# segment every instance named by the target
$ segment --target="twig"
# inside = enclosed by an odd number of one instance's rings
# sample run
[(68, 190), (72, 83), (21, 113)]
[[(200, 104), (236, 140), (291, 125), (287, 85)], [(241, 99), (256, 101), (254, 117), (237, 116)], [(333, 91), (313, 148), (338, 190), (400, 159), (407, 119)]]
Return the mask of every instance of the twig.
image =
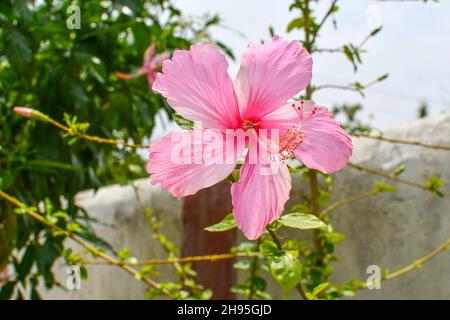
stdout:
[(276, 233), (276, 232), (270, 229), (268, 229), (268, 231), (276, 245), (279, 250), (282, 250), (282, 244), (281, 240), (277, 234)]
[(371, 81), (366, 84), (360, 84), (360, 87), (357, 86), (358, 83), (351, 83), (347, 85), (326, 84), (315, 87), (314, 90), (315, 91), (326, 89), (331, 89), (344, 90), (357, 92), (361, 94), (361, 90), (366, 89), (370, 87), (379, 82), (381, 82), (379, 78), (376, 79)]
[(309, 169), (310, 182), (311, 198), (311, 209), (313, 214), (318, 217), (320, 216), (320, 207), (318, 201), (318, 186), (317, 173), (314, 169)]
[(148, 148), (148, 146), (147, 145), (139, 144), (131, 144), (124, 141), (112, 139), (104, 138), (96, 136), (88, 135), (80, 132), (74, 131), (70, 128), (51, 118), (47, 121), (51, 124), (68, 133), (72, 135), (74, 135), (82, 139), (98, 143), (114, 145), (122, 145), (126, 147), (135, 148)]
[[(380, 279), (379, 282), (388, 281), (396, 278), (406, 274), (416, 269), (421, 268), (422, 265), (430, 260), (439, 254), (445, 251), (450, 245), (450, 238), (445, 243), (431, 252), (407, 266), (385, 276)], [(364, 282), (359, 283), (360, 288), (367, 288), (368, 284)], [(375, 280), (373, 283), (374, 284), (378, 283)]]
[(357, 164), (350, 162), (348, 162), (348, 166), (358, 170), (366, 172), (375, 175), (391, 180), (415, 187), (425, 190), (430, 191), (430, 189), (427, 185), (414, 181), (398, 177), (387, 173), (377, 169), (367, 167)]
[(83, 260), (83, 263), (91, 265), (100, 265), (109, 264), (120, 265), (137, 266), (156, 265), (173, 264), (178, 263), (176, 264), (195, 262), (215, 262), (221, 260), (231, 259), (241, 257), (259, 257), (263, 256), (259, 253), (249, 252), (238, 252), (234, 253), (229, 253), (209, 255), (199, 256), (186, 257), (170, 259), (153, 259), (138, 261), (123, 261), (117, 260), (113, 262), (98, 260)]
[(72, 136), (76, 136), (85, 140), (91, 141), (104, 144), (117, 145), (122, 145), (126, 147), (135, 148), (147, 148), (148, 146), (140, 144), (131, 144), (124, 141), (112, 139), (104, 138), (96, 136), (88, 135), (68, 127), (61, 123), (53, 119), (49, 116), (37, 110), (31, 108), (23, 107), (14, 107), (14, 112), (19, 115), (26, 118), (44, 122), (49, 123), (67, 133)]
[(380, 193), (376, 191), (371, 191), (367, 192), (361, 193), (351, 197), (338, 201), (333, 204), (329, 206), (321, 212), (320, 217), (321, 218), (327, 217), (331, 212), (340, 207), (354, 202), (357, 201), (368, 198), (376, 195)]
[(155, 281), (145, 276), (141, 276), (139, 272), (129, 266), (118, 263), (119, 261), (111, 257), (100, 250), (96, 248), (77, 236), (66, 230), (50, 222), (20, 201), (19, 200), (0, 190), (0, 196), (15, 206), (24, 210), (27, 215), (45, 225), (50, 228), (55, 230), (68, 237), (94, 255), (99, 257), (103, 259), (110, 264), (117, 265), (121, 268), (126, 271), (132, 275), (136, 278), (141, 279), (143, 282), (152, 287), (159, 290), (172, 299), (172, 294), (166, 289), (161, 287), (161, 285)]
[[(254, 256), (251, 263), (250, 274), (250, 278), (253, 279), (255, 278), (258, 270), (258, 266), (259, 258), (258, 256)], [(256, 291), (255, 281), (251, 281), (249, 289), (248, 299), (251, 300), (252, 300)], [(258, 242), (259, 244), (259, 239)]]
[(312, 38), (311, 43), (314, 44), (317, 36), (320, 30), (325, 23), (326, 21), (333, 12), (333, 11), (338, 0), (333, 0), (328, 10), (322, 19), (317, 28), (312, 36)]
[(412, 145), (420, 146), (426, 148), (437, 149), (442, 150), (446, 150), (450, 151), (450, 146), (441, 145), (433, 144), (429, 144), (418, 141), (406, 140), (398, 139), (394, 138), (390, 138), (382, 136), (375, 136), (367, 134), (359, 133), (350, 133), (352, 136), (365, 138), (383, 141), (393, 143)]

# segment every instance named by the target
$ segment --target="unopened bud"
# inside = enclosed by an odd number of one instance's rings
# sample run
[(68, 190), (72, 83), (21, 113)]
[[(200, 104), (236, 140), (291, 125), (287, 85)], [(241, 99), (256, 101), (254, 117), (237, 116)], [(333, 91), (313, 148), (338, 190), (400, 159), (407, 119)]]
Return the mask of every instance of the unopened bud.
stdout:
[(19, 106), (13, 108), (13, 109), (15, 113), (22, 116), (26, 118), (33, 119), (46, 122), (50, 120), (50, 118), (46, 115), (41, 112), (40, 111), (25, 107), (17, 107)]
[(22, 116), (26, 118), (31, 118), (32, 112), (33, 110), (29, 108), (23, 107), (14, 107), (13, 109), (15, 113)]

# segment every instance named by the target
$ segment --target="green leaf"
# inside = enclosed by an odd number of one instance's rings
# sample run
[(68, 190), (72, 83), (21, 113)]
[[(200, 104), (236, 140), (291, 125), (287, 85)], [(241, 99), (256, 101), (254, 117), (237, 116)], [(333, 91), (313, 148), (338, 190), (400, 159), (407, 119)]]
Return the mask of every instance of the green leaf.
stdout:
[(277, 254), (281, 252), (278, 248), (275, 242), (269, 240), (265, 240), (267, 241), (262, 242), (259, 247), (260, 252), (267, 256), (268, 255), (273, 255)]
[(282, 288), (283, 290), (287, 292), (293, 289), (300, 282), (301, 278), (301, 273), (302, 269), (300, 261), (295, 256), (290, 253), (286, 252), (281, 252), (283, 253), (267, 257), (269, 271), (274, 278)]
[(236, 59), (234, 54), (232, 50), (227, 46), (223, 43), (219, 41), (215, 41), (216, 45), (222, 49), (228, 57), (229, 57), (233, 60), (235, 60)]
[(302, 27), (303, 23), (303, 19), (301, 18), (295, 18), (297, 19), (293, 19), (288, 25), (287, 28), (287, 32), (289, 32), (293, 30), (294, 29), (300, 29)]
[(379, 82), (386, 80), (389, 76), (389, 74), (384, 74), (380, 76), (377, 78), (378, 83)]
[(34, 262), (35, 256), (35, 247), (31, 244), (26, 250), (22, 258), (20, 263), (17, 268), (17, 279), (22, 282), (29, 273)]
[(0, 300), (6, 300), (10, 299), (14, 291), (17, 282), (13, 281), (10, 281), (3, 285), (2, 286), (0, 292)]
[(440, 190), (443, 185), (443, 182), (439, 177), (435, 176), (434, 176), (429, 179), (428, 179), (426, 184), (430, 192), (434, 193), (440, 197), (444, 197), (444, 195)]
[(295, 228), (304, 230), (322, 228), (326, 226), (325, 223), (315, 216), (311, 214), (303, 213), (291, 213), (284, 215), (278, 219), (278, 222), (287, 227)]
[(392, 176), (398, 176), (405, 171), (406, 167), (405, 164), (400, 164), (394, 171), (392, 174)]
[(234, 269), (241, 270), (249, 270), (251, 266), (251, 262), (248, 260), (241, 260), (233, 264)]
[(329, 242), (335, 244), (333, 243), (337, 243), (342, 241), (347, 237), (344, 234), (336, 232), (332, 232), (330, 233), (326, 233), (326, 238), (328, 241)]
[(313, 296), (317, 296), (319, 294), (324, 290), (331, 284), (327, 282), (326, 282), (324, 283), (323, 283), (317, 286), (313, 289), (312, 294)]
[(343, 51), (348, 60), (351, 62), (354, 68), (354, 72), (355, 71), (357, 70), (357, 66), (354, 58), (353, 53), (350, 48), (349, 45), (344, 45), (343, 47)]
[(210, 232), (220, 232), (230, 230), (236, 227), (236, 222), (233, 216), (234, 215), (230, 213), (220, 222), (211, 226), (203, 229)]
[(121, 249), (118, 253), (118, 256), (120, 260), (126, 260), (129, 256), (129, 249), (125, 247), (126, 248)]
[(392, 185), (387, 184), (379, 181), (376, 181), (376, 186), (373, 190), (374, 193), (387, 192), (394, 192), (396, 191), (396, 187)]
[(265, 291), (267, 287), (267, 283), (265, 279), (259, 276), (253, 276), (249, 278), (249, 281), (257, 291)]
[(17, 70), (21, 71), (25, 71), (26, 67), (31, 63), (32, 59), (32, 52), (29, 45), (29, 39), (17, 30), (9, 28), (4, 29), (5, 50), (7, 57), (10, 62)]
[(373, 37), (377, 34), (382, 30), (382, 27), (379, 27), (375, 29), (370, 33), (371, 38), (372, 37)]
[(272, 296), (268, 293), (267, 292), (259, 291), (257, 290), (255, 293), (258, 297), (264, 300), (272, 300)]
[(185, 118), (178, 114), (174, 114), (173, 113), (172, 118), (176, 123), (177, 125), (183, 129), (189, 130), (194, 128), (194, 122), (191, 121), (186, 119)]

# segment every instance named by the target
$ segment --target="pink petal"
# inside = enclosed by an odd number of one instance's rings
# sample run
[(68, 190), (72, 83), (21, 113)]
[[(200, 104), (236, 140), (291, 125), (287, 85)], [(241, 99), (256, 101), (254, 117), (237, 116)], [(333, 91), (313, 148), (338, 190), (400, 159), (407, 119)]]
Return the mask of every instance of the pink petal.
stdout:
[(234, 183), (231, 188), (233, 208), (233, 213), (238, 226), (243, 232), (246, 237), (251, 240), (259, 238), (264, 232), (267, 225), (279, 218), (289, 197), (291, 186), (291, 177), (287, 166), (281, 162), (274, 166), (267, 164), (250, 164), (246, 162), (241, 169), (240, 178), (239, 182)]
[(166, 51), (156, 55), (151, 62), (152, 62), (153, 65), (155, 69), (162, 65), (162, 63), (166, 60), (170, 58), (170, 53)]
[[(149, 149), (149, 161), (147, 167), (147, 172), (151, 175), (150, 179), (152, 184), (156, 184), (160, 183), (163, 189), (168, 189), (171, 194), (178, 198), (194, 194), (200, 189), (212, 186), (228, 177), (234, 169), (245, 148), (245, 144), (236, 145), (237, 140), (227, 140), (226, 134), (216, 130), (208, 130), (197, 129), (186, 132), (173, 132), (163, 138), (152, 143)], [(232, 145), (226, 142), (231, 141)]]
[(151, 62), (154, 58), (156, 50), (155, 45), (152, 43), (146, 50), (144, 54), (144, 57), (142, 65), (144, 66), (145, 65)]
[(257, 120), (270, 113), (284, 104), (292, 97), (307, 87), (311, 79), (312, 73), (312, 59), (309, 53), (303, 48), (299, 42), (284, 40), (275, 36), (272, 40), (267, 41), (262, 44), (250, 44), (244, 53), (241, 58), (241, 66), (235, 81), (235, 89), (243, 119), (250, 119)]
[(31, 118), (32, 116), (33, 109), (32, 109), (25, 107), (19, 107), (17, 106), (13, 108), (13, 111), (17, 114), (22, 116), (26, 118)]
[(298, 102), (288, 102), (279, 108), (268, 114), (263, 117), (258, 123), (260, 128), (271, 129), (279, 129), (281, 130), (299, 126), (301, 123), (298, 113), (295, 111), (294, 107), (298, 105)]
[[(312, 107), (306, 108), (303, 114), (303, 124), (302, 131), (304, 136), (303, 141), (295, 150), (295, 156), (309, 168), (316, 169), (326, 173), (330, 173), (335, 172), (343, 168), (347, 163), (352, 153), (352, 140), (348, 133), (342, 129), (340, 124), (326, 108), (315, 105)], [(308, 102), (308, 106), (313, 105), (313, 102)]]
[(225, 57), (214, 46), (207, 44), (191, 46), (190, 50), (176, 50), (171, 60), (166, 60), (163, 64), (162, 73), (158, 74), (153, 86), (154, 91), (158, 92), (167, 98), (168, 102), (177, 112), (189, 120), (202, 122), (203, 127), (216, 129), (237, 128), (242, 125), (232, 82), (227, 72), (228, 64)]
[(155, 80), (155, 73), (153, 71), (149, 71), (147, 74), (147, 80), (150, 92), (151, 91), (153, 91), (152, 88), (152, 86)]

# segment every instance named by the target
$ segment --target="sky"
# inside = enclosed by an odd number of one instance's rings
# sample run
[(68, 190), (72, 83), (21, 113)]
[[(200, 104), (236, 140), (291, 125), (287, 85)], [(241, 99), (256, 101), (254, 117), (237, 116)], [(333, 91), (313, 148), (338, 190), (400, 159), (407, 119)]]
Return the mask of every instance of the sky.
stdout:
[[(364, 47), (369, 51), (363, 56), (364, 63), (355, 74), (351, 65), (342, 54), (319, 53), (314, 55), (313, 78), (312, 82), (316, 85), (327, 84), (345, 85), (356, 81), (366, 83), (385, 73), (390, 73), (390, 78), (366, 90), (367, 98), (362, 98), (356, 93), (337, 90), (324, 90), (316, 93), (314, 99), (318, 104), (330, 107), (344, 103), (363, 103), (364, 109), (361, 118), (377, 128), (384, 129), (417, 119), (418, 107), (422, 101), (428, 104), (430, 115), (436, 115), (450, 110), (450, 1), (442, 0), (438, 3), (427, 3), (407, 1), (342, 0), (338, 2), (341, 10), (334, 16), (337, 22), (336, 31), (330, 20), (323, 28), (318, 43), (319, 47), (328, 48), (339, 47), (348, 42), (358, 43), (380, 22), (384, 29)], [(301, 39), (300, 30), (286, 34), (287, 23), (298, 15), (297, 11), (289, 12), (288, 8), (292, 0), (175, 0), (175, 5), (188, 15), (217, 14), (221, 17), (222, 22), (220, 27), (213, 27), (211, 31), (214, 38), (227, 44), (238, 58), (249, 42), (258, 42), (269, 37), (268, 26), (273, 26), (276, 34), (291, 39)], [(315, 8), (320, 18), (328, 7), (331, 1), (323, 0)], [(230, 61), (229, 72), (233, 79), (239, 67), (238, 62)]]

